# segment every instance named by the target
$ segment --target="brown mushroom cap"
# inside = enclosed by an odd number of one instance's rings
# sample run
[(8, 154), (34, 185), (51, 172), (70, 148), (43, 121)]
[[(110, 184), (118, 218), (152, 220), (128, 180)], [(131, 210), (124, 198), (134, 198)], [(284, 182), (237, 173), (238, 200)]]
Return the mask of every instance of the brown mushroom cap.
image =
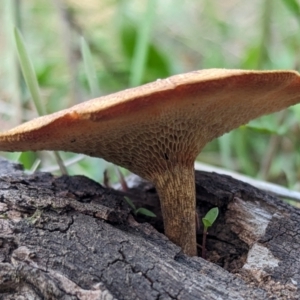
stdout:
[(265, 114), (274, 112), (299, 102), (300, 98), (300, 78), (298, 73), (293, 71), (248, 71), (242, 70), (208, 69), (175, 76), (99, 98), (91, 100), (62, 111), (32, 120), (0, 135), (0, 150), (5, 151), (46, 150), (60, 150), (76, 152), (103, 158), (116, 164), (123, 166), (140, 175), (149, 179), (153, 179), (153, 172), (160, 168), (166, 168), (168, 164), (194, 160), (205, 144), (215, 138), (253, 119)]
[(0, 135), (0, 151), (59, 150), (76, 152), (103, 158), (124, 167), (141, 176), (152, 181), (156, 185), (161, 202), (166, 234), (170, 239), (181, 246), (184, 252), (190, 255), (196, 255), (195, 210), (195, 200), (193, 164), (196, 157), (207, 142), (259, 116), (281, 110), (300, 101), (300, 74), (293, 71), (256, 71), (209, 69), (173, 76), (169, 78), (88, 101), (65, 110), (33, 120)]

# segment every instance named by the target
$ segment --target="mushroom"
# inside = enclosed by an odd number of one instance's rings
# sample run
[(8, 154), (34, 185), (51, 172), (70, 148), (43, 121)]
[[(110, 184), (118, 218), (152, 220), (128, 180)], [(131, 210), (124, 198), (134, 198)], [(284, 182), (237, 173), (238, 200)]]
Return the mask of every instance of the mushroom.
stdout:
[(178, 75), (88, 101), (56, 113), (34, 119), (0, 135), (0, 151), (15, 151), (60, 150), (81, 153), (96, 157), (100, 157), (123, 167), (153, 182), (157, 190), (160, 199), (166, 237), (181, 247), (184, 253), (192, 256), (197, 255), (195, 215), (195, 184), (193, 164), (198, 154), (207, 142), (259, 116), (281, 110), (300, 101), (300, 74), (294, 71), (257, 71), (214, 69), (209, 69)]

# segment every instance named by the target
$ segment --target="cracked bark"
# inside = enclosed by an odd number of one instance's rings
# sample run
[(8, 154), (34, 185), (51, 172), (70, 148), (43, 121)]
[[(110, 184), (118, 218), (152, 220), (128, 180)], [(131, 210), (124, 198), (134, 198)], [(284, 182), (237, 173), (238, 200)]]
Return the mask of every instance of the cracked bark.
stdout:
[[(207, 244), (209, 262), (197, 257), (187, 257), (161, 233), (162, 225), (158, 199), (154, 189), (151, 185), (140, 180), (126, 194), (139, 207), (145, 207), (156, 213), (158, 217), (154, 219), (139, 217), (134, 219), (127, 204), (123, 199), (124, 193), (106, 188), (82, 176), (69, 177), (65, 176), (57, 178), (47, 173), (24, 174), (21, 167), (0, 159), (0, 299), (177, 299), (299, 299), (300, 277), (299, 251), (300, 247), (300, 214), (298, 210), (285, 204), (275, 197), (229, 177), (201, 172), (196, 172), (196, 183), (198, 214), (201, 218), (211, 207), (218, 206), (221, 211), (216, 223), (209, 232)], [(201, 230), (197, 236), (201, 242)]]

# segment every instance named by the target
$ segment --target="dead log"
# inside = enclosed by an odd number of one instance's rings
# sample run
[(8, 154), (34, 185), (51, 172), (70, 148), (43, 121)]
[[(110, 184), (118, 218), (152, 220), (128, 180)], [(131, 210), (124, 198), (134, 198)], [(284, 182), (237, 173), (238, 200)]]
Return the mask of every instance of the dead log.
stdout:
[[(220, 214), (215, 225), (210, 229), (207, 243), (208, 261), (198, 257), (187, 257), (161, 233), (162, 229), (158, 198), (153, 187), (148, 183), (141, 181), (126, 193), (106, 188), (82, 176), (66, 177), (55, 177), (47, 173), (25, 174), (20, 166), (0, 159), (0, 299), (195, 299), (299, 299), (300, 277), (300, 211), (273, 196), (227, 176), (202, 172), (196, 172), (196, 182), (198, 213), (201, 218), (211, 207), (219, 206)], [(158, 214), (156, 219), (141, 216), (134, 218), (123, 196), (128, 196), (137, 206), (147, 208)], [(200, 229), (198, 236), (200, 242), (202, 237)]]

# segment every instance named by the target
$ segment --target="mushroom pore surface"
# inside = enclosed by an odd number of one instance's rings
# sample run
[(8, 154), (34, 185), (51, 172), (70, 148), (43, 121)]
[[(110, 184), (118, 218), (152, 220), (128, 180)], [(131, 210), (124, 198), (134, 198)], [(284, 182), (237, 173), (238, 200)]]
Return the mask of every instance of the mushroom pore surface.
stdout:
[(199, 71), (178, 75), (142, 86), (88, 101), (65, 110), (46, 116), (38, 118), (0, 135), (0, 151), (60, 150), (86, 154), (91, 156), (100, 157), (124, 167), (141, 176), (152, 181), (157, 188), (161, 200), (166, 233), (170, 239), (181, 246), (184, 252), (190, 255), (196, 255), (195, 210), (195, 204), (193, 164), (196, 157), (207, 142), (259, 116), (281, 110), (300, 101), (300, 78), (298, 73), (293, 71), (253, 71), (212, 69)]

